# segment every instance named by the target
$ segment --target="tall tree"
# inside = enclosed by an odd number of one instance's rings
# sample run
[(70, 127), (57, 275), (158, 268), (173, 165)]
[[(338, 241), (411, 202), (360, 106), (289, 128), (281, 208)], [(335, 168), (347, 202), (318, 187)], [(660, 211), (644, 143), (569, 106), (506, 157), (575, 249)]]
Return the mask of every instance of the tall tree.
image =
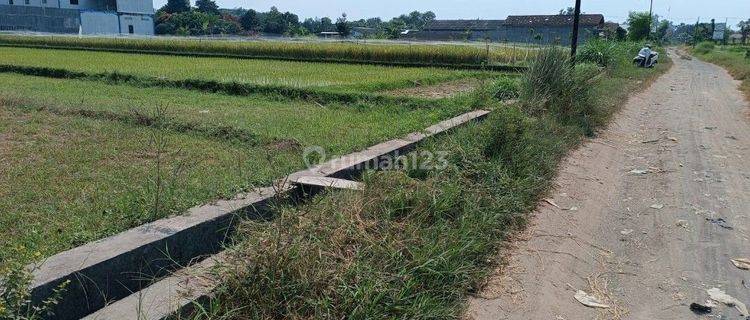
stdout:
[(348, 37), (351, 33), (351, 27), (348, 22), (346, 13), (343, 13), (341, 17), (337, 19), (336, 25), (336, 29), (339, 34), (343, 37)]
[(664, 19), (666, 20), (661, 20), (658, 24), (656, 28), (655, 37), (655, 39), (661, 42), (667, 41), (668, 35), (673, 27), (672, 23), (668, 20)]
[(190, 4), (189, 0), (168, 0), (166, 4), (161, 10), (167, 13), (178, 13), (190, 11)]
[(381, 26), (383, 22), (381, 18), (377, 17), (375, 18), (371, 18), (367, 19), (365, 23), (366, 27), (373, 28), (377, 28)]
[(750, 19), (746, 20), (748, 21), (741, 21), (738, 25), (740, 29), (740, 32), (742, 36), (742, 44), (746, 44), (747, 39), (750, 35)]
[(249, 32), (255, 32), (260, 30), (260, 23), (257, 12), (254, 10), (250, 9), (242, 15), (239, 22), (243, 29)]
[(652, 16), (647, 12), (630, 12), (628, 20), (628, 35), (631, 40), (638, 41), (646, 39), (650, 37), (652, 23), (651, 22)]
[(322, 17), (321, 20), (320, 32), (330, 32), (335, 31), (335, 27), (331, 18), (327, 17)]
[(567, 7), (566, 9), (562, 9), (559, 11), (559, 15), (573, 15), (575, 11), (576, 10), (572, 7)]
[(218, 15), (220, 14), (218, 5), (217, 5), (215, 1), (211, 0), (196, 0), (196, 3), (195, 1), (197, 11), (209, 14), (213, 14)]
[(426, 11), (422, 16), (422, 24), (420, 28), (423, 28), (429, 23), (436, 19), (436, 15), (434, 12), (430, 11)]
[(264, 18), (262, 24), (264, 32), (276, 34), (283, 34), (285, 30), (286, 26), (281, 12), (274, 6), (270, 11), (264, 14)]
[(312, 18), (308, 18), (303, 21), (302, 26), (304, 28), (310, 32), (311, 33), (317, 33), (321, 32), (320, 29), (321, 24), (320, 19), (316, 18), (314, 19)]

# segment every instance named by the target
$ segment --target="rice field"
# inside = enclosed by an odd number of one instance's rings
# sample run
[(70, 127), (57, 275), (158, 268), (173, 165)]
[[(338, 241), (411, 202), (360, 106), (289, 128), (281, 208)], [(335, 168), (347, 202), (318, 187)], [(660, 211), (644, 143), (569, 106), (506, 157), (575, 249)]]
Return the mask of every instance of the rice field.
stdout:
[(164, 38), (113, 38), (50, 36), (30, 36), (0, 35), (0, 44), (13, 45), (68, 47), (99, 49), (132, 50), (196, 54), (221, 54), (245, 57), (268, 58), (314, 61), (381, 63), (400, 63), (426, 65), (513, 65), (524, 64), (529, 55), (534, 53), (534, 49), (499, 46), (490, 46), (482, 47), (462, 45), (398, 44), (392, 43), (365, 44), (333, 42), (248, 41), (220, 41), (189, 39)]
[(103, 73), (114, 73), (144, 77), (175, 80), (199, 79), (230, 83), (242, 83), (258, 85), (288, 86), (298, 88), (321, 88), (346, 91), (362, 91), (369, 92), (415, 86), (415, 84), (431, 84), (469, 77), (487, 77), (500, 75), (493, 72), (464, 71), (434, 68), (412, 68), (360, 65), (282, 61), (173, 56), (65, 50), (0, 47), (1, 64), (19, 66), (52, 68), (96, 74)]
[[(494, 79), (511, 75), (497, 72), (452, 69), (227, 58), (0, 46), (1, 65), (50, 71), (28, 74), (7, 69), (0, 73), (0, 179), (0, 213), (0, 261), (21, 250), (41, 258), (161, 218), (182, 213), (190, 207), (231, 196), (254, 187), (269, 185), (273, 180), (304, 167), (302, 156), (305, 147), (321, 146), (329, 156), (343, 155), (429, 126), (437, 122), (476, 108), (471, 91), (485, 82), (478, 79)], [(461, 95), (431, 100), (421, 99), (415, 93), (389, 98), (388, 90), (422, 87), (467, 80), (477, 84)], [(274, 94), (243, 93), (161, 84), (169, 81), (210, 82), (229, 85), (254, 85), (280, 89)], [(236, 49), (230, 41), (195, 47), (191, 40), (174, 40), (175, 47), (211, 49), (220, 44)], [(119, 82), (95, 75), (110, 75), (149, 81)], [(334, 96), (323, 103), (309, 94), (318, 91)], [(91, 75), (76, 78), (54, 75), (55, 71)], [(67, 41), (101, 41), (105, 39), (55, 38)], [(362, 95), (385, 98), (378, 100), (358, 99)], [(156, 45), (162, 40), (133, 40)], [(129, 40), (109, 39), (115, 43), (133, 44)], [(284, 93), (300, 93), (294, 99)], [(251, 43), (237, 43), (238, 49)]]
[[(466, 105), (447, 103), (431, 109), (414, 109), (402, 106), (334, 105), (320, 106), (311, 102), (274, 100), (258, 96), (242, 97), (165, 88), (145, 88), (66, 79), (57, 79), (0, 73), (0, 157), (4, 165), (0, 171), (0, 209), (0, 252), (12, 252), (11, 248), (21, 246), (45, 256), (163, 217), (180, 213), (191, 206), (230, 196), (254, 186), (266, 186), (274, 179), (303, 167), (302, 152), (306, 146), (321, 146), (331, 155), (348, 153), (425, 127), (466, 110)], [(165, 140), (163, 163), (164, 180), (171, 181), (163, 208), (154, 213), (152, 203), (155, 193), (155, 147), (153, 139), (157, 134)], [(158, 126), (143, 118), (158, 115), (162, 120)]]

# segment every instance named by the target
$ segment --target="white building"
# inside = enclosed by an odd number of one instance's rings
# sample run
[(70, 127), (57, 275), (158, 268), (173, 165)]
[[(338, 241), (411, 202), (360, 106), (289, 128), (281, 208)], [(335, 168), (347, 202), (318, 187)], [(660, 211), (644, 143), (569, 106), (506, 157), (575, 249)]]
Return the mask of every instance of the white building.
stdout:
[(154, 34), (154, 10), (152, 0), (0, 0), (0, 30), (34, 31), (41, 32), (95, 34), (129, 34), (150, 35)]

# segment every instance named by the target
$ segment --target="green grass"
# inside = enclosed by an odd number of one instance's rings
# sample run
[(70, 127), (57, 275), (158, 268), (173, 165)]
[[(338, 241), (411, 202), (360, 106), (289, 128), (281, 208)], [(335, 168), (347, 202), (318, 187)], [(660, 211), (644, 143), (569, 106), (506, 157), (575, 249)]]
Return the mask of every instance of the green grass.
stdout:
[(418, 83), (423, 84), (430, 84), (468, 77), (487, 77), (488, 73), (431, 68), (411, 68), (284, 61), (172, 56), (66, 50), (0, 47), (1, 64), (19, 66), (63, 69), (78, 72), (95, 73), (115, 73), (134, 76), (180, 80), (194, 79), (216, 81), (226, 83), (236, 83), (260, 85), (285, 86), (300, 88), (321, 88), (345, 91), (365, 91), (370, 92), (414, 86)]
[[(6, 261), (15, 250), (27, 250), (45, 256), (172, 214), (176, 214), (188, 207), (233, 194), (251, 185), (268, 183), (272, 179), (302, 164), (295, 150), (271, 152), (267, 160), (267, 148), (220, 143), (198, 136), (187, 134), (164, 133), (156, 129), (134, 127), (110, 121), (69, 116), (61, 116), (42, 111), (28, 111), (4, 105), (0, 109), (0, 154), (3, 164), (0, 170), (0, 213), (0, 261)], [(164, 202), (158, 211), (153, 208), (156, 148), (152, 140), (157, 135), (161, 135), (166, 143), (162, 157), (165, 186), (163, 190)]]
[[(655, 69), (638, 69), (629, 65), (629, 50), (617, 50), (618, 54), (603, 75), (592, 80), (587, 71), (592, 65), (577, 66), (576, 82), (589, 81), (587, 105), (569, 104), (565, 90), (548, 90), (549, 108), (545, 110), (529, 109), (525, 101), (513, 106), (503, 106), (489, 95), (477, 98), (496, 110), (484, 123), (459, 128), (450, 134), (430, 141), (415, 152), (445, 152), (446, 170), (417, 168), (385, 172), (369, 172), (362, 178), (366, 185), (364, 192), (334, 191), (321, 195), (299, 207), (281, 209), (276, 220), (269, 222), (248, 221), (242, 227), (235, 246), (230, 248), (234, 263), (226, 265), (218, 295), (204, 310), (195, 314), (194, 319), (218, 318), (241, 319), (383, 319), (462, 319), (465, 299), (472, 293), (480, 290), (484, 278), (496, 266), (493, 260), (505, 237), (524, 226), (528, 213), (552, 186), (559, 161), (591, 131), (591, 126), (605, 122), (632, 90), (643, 87), (634, 80), (650, 81), (669, 67), (668, 59)], [(531, 86), (540, 75), (522, 77), (521, 88)], [(531, 67), (529, 72), (546, 72), (555, 68)], [(547, 79), (554, 85), (569, 83), (559, 79)], [(572, 75), (567, 72), (557, 71), (551, 77)], [(600, 119), (586, 124), (578, 118)], [(567, 60), (565, 56), (553, 53), (552, 58)], [(419, 164), (430, 158), (422, 155)]]
[(193, 131), (200, 132), (209, 138), (246, 141), (251, 144), (268, 144), (280, 140), (292, 140), (304, 146), (321, 145), (330, 152), (339, 154), (380, 142), (386, 138), (425, 127), (468, 109), (466, 105), (450, 102), (436, 103), (433, 108), (414, 109), (401, 106), (375, 106), (363, 103), (352, 106), (332, 104), (322, 107), (314, 103), (297, 101), (277, 101), (261, 97), (240, 97), (164, 88), (142, 88), (85, 81), (55, 79), (9, 74), (0, 74), (0, 97), (10, 100), (20, 100), (29, 108), (45, 108), (59, 113), (87, 115), (108, 118), (120, 118), (137, 124), (160, 107), (166, 108), (168, 127), (180, 131)]
[[(180, 213), (189, 207), (232, 195), (255, 186), (268, 186), (272, 180), (303, 167), (302, 151), (305, 146), (321, 146), (331, 155), (348, 153), (425, 127), (465, 110), (468, 106), (455, 103), (429, 109), (413, 109), (397, 106), (375, 106), (364, 104), (353, 106), (330, 105), (323, 107), (313, 103), (277, 101), (256, 97), (239, 97), (172, 89), (119, 86), (86, 81), (53, 79), (0, 73), (0, 113), (0, 156), (4, 165), (0, 169), (0, 213), (0, 262), (7, 258), (20, 247), (47, 256), (162, 217)], [(155, 135), (164, 136), (167, 143), (163, 173), (168, 185), (161, 209), (154, 213), (152, 202), (155, 195), (155, 150), (149, 141)]]
[(742, 89), (748, 98), (750, 98), (750, 47), (719, 47), (708, 49), (703, 47), (694, 49), (693, 53), (703, 60), (719, 65), (727, 69), (735, 79), (742, 81)]
[(422, 65), (439, 64), (470, 65), (523, 63), (533, 50), (526, 49), (491, 46), (489, 51), (482, 47), (462, 45), (374, 44), (318, 42), (250, 41), (221, 41), (178, 39), (148, 39), (102, 38), (89, 37), (83, 38), (69, 37), (0, 35), (0, 44), (15, 45), (31, 45), (130, 50), (159, 51), (200, 54), (222, 54), (249, 57), (257, 57), (287, 59), (309, 61), (343, 61), (373, 63), (414, 63)]

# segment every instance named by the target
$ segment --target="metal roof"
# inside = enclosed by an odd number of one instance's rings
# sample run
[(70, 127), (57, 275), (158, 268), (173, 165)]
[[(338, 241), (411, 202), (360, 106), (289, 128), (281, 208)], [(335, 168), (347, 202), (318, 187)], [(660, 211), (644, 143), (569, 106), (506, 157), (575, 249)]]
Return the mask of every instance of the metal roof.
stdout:
[(463, 31), (470, 30), (475, 31), (490, 30), (494, 30), (502, 28), (505, 20), (433, 20), (425, 26), (424, 30), (429, 31)]
[[(573, 15), (529, 15), (527, 16), (509, 16), (505, 21), (505, 26), (533, 27), (544, 26), (569, 26), (573, 24)], [(604, 22), (604, 16), (601, 14), (580, 14), (580, 24), (584, 26), (601, 26)]]

